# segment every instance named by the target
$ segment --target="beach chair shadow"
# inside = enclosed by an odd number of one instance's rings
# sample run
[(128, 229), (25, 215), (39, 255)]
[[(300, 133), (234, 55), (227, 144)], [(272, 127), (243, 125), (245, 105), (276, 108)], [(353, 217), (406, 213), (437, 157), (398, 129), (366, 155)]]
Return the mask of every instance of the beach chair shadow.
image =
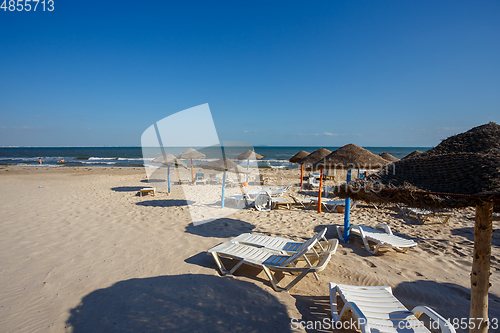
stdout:
[(163, 276), (120, 281), (109, 287), (96, 290), (83, 297), (79, 305), (72, 309), (67, 324), (75, 333), (86, 332), (217, 332), (291, 332), (290, 319), (285, 306), (278, 301), (275, 296), (252, 283), (228, 277), (222, 278), (217, 276), (198, 274), (185, 274), (181, 275)]
[(188, 201), (180, 199), (164, 199), (160, 200), (149, 200), (138, 202), (137, 201), (136, 205), (154, 207), (178, 207), (187, 206), (194, 203), (193, 201)]
[[(301, 321), (309, 322), (319, 322), (324, 323), (325, 318), (329, 322), (330, 306), (329, 298), (327, 295), (321, 296), (314, 296), (292, 295), (296, 300), (295, 303), (297, 309), (301, 313), (302, 317)], [(307, 333), (331, 332), (331, 330), (323, 329), (317, 326), (316, 329), (312, 328), (306, 329)], [(337, 333), (342, 331), (334, 331)]]
[(114, 187), (110, 189), (116, 192), (137, 192), (144, 187), (132, 186), (123, 186), (119, 187)]
[(143, 183), (163, 183), (167, 181), (164, 179), (156, 179), (152, 178), (150, 179), (144, 179), (140, 181)]
[(243, 233), (251, 232), (256, 226), (247, 222), (230, 218), (221, 218), (214, 221), (195, 226), (192, 222), (186, 226), (186, 232), (196, 235), (206, 237), (224, 238), (235, 237)]
[[(468, 318), (469, 314), (471, 293), (470, 289), (453, 283), (445, 283), (427, 280), (418, 280), (416, 281), (409, 281), (398, 284), (393, 290), (393, 294), (406, 306), (412, 308), (419, 305), (429, 305), (445, 318)], [(489, 291), (488, 299), (489, 307), (488, 309), (490, 318), (500, 318), (500, 297)], [(460, 329), (456, 332), (468, 332)]]

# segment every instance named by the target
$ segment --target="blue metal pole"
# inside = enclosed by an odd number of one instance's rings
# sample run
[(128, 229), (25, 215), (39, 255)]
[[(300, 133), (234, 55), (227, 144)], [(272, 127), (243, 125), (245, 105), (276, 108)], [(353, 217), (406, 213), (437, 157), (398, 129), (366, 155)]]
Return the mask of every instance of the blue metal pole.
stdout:
[[(247, 161), (247, 172), (249, 169), (249, 158)], [(246, 174), (246, 181), (248, 184), (248, 174)]]
[[(348, 242), (349, 241), (350, 227), (350, 199), (348, 196), (345, 200), (345, 204), (344, 227), (344, 242)], [(350, 168), (347, 172), (347, 177), (346, 182), (349, 183), (351, 180), (351, 171)], [(348, 184), (346, 185), (349, 186)]]
[(224, 207), (225, 190), (226, 171), (226, 170), (224, 170), (223, 175), (222, 191), (221, 206), (223, 209)]
[(170, 193), (171, 190), (170, 185), (170, 165), (167, 165), (168, 171), (167, 177), (168, 183), (168, 192)]

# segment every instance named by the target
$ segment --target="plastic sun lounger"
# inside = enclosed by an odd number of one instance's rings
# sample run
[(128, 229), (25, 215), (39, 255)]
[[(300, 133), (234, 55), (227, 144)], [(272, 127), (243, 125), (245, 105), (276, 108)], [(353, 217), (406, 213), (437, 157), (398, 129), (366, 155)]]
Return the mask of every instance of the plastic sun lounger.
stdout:
[(294, 204), (296, 204), (300, 205), (305, 208), (309, 208), (314, 202), (315, 204), (314, 198), (299, 198), (292, 195), (290, 195), (290, 196), (294, 202)]
[(403, 206), (397, 206), (402, 212), (404, 216), (408, 217), (411, 215), (415, 215), (419, 222), (423, 223), (431, 217), (436, 217), (440, 223), (446, 224), (450, 218), (453, 214), (453, 212), (446, 210), (439, 210), (433, 211), (425, 209)]
[[(439, 324), (442, 333), (455, 333), (455, 330), (450, 322), (449, 322), (435, 311), (426, 306), (417, 306), (410, 312), (398, 299), (393, 296), (391, 287), (387, 286), (362, 286), (338, 285), (334, 283), (329, 283), (331, 312), (332, 317), (335, 322), (341, 322), (348, 319), (349, 315), (353, 317), (362, 333), (428, 333), (432, 332), (418, 319), (423, 313)], [(339, 304), (337, 296), (342, 300), (343, 305)]]
[(272, 197), (270, 193), (268, 192), (261, 191), (257, 196), (255, 199), (255, 208), (260, 211), (267, 211), (273, 209), (277, 209), (280, 205), (284, 205), (289, 209), (290, 209), (293, 203), (288, 201), (282, 197), (278, 196), (279, 197)]
[[(330, 200), (326, 201), (322, 201), (321, 203), (324, 208), (329, 212), (333, 212), (339, 205), (343, 205), (345, 204), (345, 200)], [(354, 205), (351, 205), (351, 209), (353, 206)]]
[[(302, 246), (306, 245), (306, 242), (296, 242), (289, 239), (277, 237), (271, 237), (269, 236), (244, 233), (235, 238), (230, 241), (236, 243), (269, 249), (270, 250), (279, 251), (284, 254), (290, 254), (301, 250)], [(330, 252), (335, 253), (338, 245), (338, 239), (326, 240), (325, 235), (328, 229), (326, 227), (313, 237), (318, 238), (317, 246), (312, 248), (317, 256), (319, 252)]]
[[(350, 232), (361, 237), (367, 251), (372, 254), (376, 254), (380, 249), (385, 247), (392, 248), (403, 253), (407, 252), (409, 248), (417, 245), (417, 243), (412, 240), (410, 240), (394, 235), (387, 224), (378, 224), (373, 228), (360, 225), (350, 227)], [(342, 238), (344, 227), (342, 226), (337, 226), (337, 232), (339, 239)], [(372, 251), (370, 247), (369, 241), (376, 243), (374, 251)], [(384, 230), (375, 230), (379, 228)]]
[(229, 200), (234, 202), (236, 204), (237, 208), (241, 208), (249, 206), (248, 205), (248, 201), (247, 196), (243, 195), (239, 194), (241, 195), (232, 195), (225, 197), (225, 200)]
[[(331, 258), (332, 252), (321, 252), (317, 258), (306, 255), (316, 244), (318, 240), (316, 236), (309, 240), (301, 247), (300, 251), (290, 255), (286, 255), (272, 250), (231, 242), (231, 241), (220, 244), (206, 251), (212, 255), (222, 275), (232, 274), (243, 264), (249, 265), (263, 269), (270, 281), (275, 291), (287, 291), (291, 288), (309, 273), (312, 273), (318, 281), (319, 279), (316, 273), (324, 270)], [(278, 286), (278, 282), (273, 275), (272, 271), (295, 273), (301, 273), (285, 287)], [(227, 270), (221, 260), (221, 257), (238, 260), (238, 263), (229, 270)], [(301, 261), (305, 261), (305, 266), (300, 266), (296, 265)], [(318, 264), (312, 267), (312, 263)], [(313, 259), (311, 262), (309, 258)]]

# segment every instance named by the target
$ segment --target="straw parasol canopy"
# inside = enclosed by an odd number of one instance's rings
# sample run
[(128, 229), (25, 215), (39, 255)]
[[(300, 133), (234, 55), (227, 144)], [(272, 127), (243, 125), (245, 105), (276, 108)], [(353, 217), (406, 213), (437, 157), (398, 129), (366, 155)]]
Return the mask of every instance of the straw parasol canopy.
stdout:
[(292, 157), (289, 160), (290, 163), (296, 163), (301, 160), (310, 155), (310, 153), (303, 150), (300, 151)]
[(416, 150), (412, 152), (401, 159), (402, 160), (409, 159), (419, 155), (423, 153), (422, 152), (418, 150)]
[(242, 160), (248, 160), (252, 159), (253, 160), (258, 159), (262, 159), (265, 157), (261, 155), (256, 153), (252, 150), (246, 150), (246, 151), (239, 155), (235, 157), (235, 159)]
[(435, 155), (447, 153), (461, 152), (482, 153), (486, 153), (492, 150), (500, 150), (500, 125), (493, 122), (476, 127), (468, 131), (451, 137), (443, 141), (436, 147), (424, 153), (430, 155)]
[(390, 162), (400, 161), (399, 160), (399, 159), (390, 154), (386, 152), (384, 152), (378, 155), (380, 156), (386, 160)]
[(170, 153), (165, 154), (167, 155), (163, 155), (156, 158), (151, 161), (151, 162), (155, 163), (159, 163), (165, 165), (172, 165), (181, 166), (185, 168), (187, 168), (187, 165), (181, 161), (172, 154)]
[(185, 159), (200, 159), (205, 157), (206, 155), (202, 153), (201, 153), (196, 150), (192, 148), (188, 148), (179, 155), (178, 158)]
[(372, 153), (368, 150), (354, 144), (348, 144), (331, 153), (320, 160), (313, 164), (313, 168), (329, 168), (333, 167), (364, 168), (373, 168), (377, 169), (380, 168), (388, 163), (388, 161), (378, 155)]
[(500, 126), (494, 123), (490, 123), (472, 129), (464, 133), (450, 137), (434, 148), (422, 154), (393, 163), (391, 172), (380, 172), (341, 186), (337, 193), (341, 197), (348, 197), (369, 202), (402, 203), (412, 206), (434, 208), (450, 208), (476, 206), (473, 261), (471, 277), (471, 305), (470, 316), (476, 326), (468, 331), (487, 333), (489, 275), (490, 271), (492, 228), (492, 214), (495, 204), (500, 203)]
[(238, 173), (246, 174), (251, 173), (231, 160), (227, 158), (223, 158), (218, 160), (199, 165), (200, 168), (212, 170), (217, 171), (224, 171)]
[(188, 148), (180, 154), (178, 158), (186, 159), (190, 159), (191, 161), (191, 169), (192, 181), (194, 184), (194, 178), (193, 163), (193, 159), (200, 159), (205, 157), (206, 155), (197, 151), (196, 150), (192, 148)]
[(160, 163), (164, 165), (167, 165), (167, 174), (168, 192), (170, 193), (171, 188), (170, 187), (170, 167), (171, 165), (175, 165), (176, 167), (181, 166), (187, 169), (187, 166), (183, 162), (176, 158), (173, 154), (169, 153), (166, 154), (158, 157), (152, 160), (153, 163)]
[(327, 149), (323, 148), (320, 148), (315, 151), (302, 159), (296, 162), (298, 164), (313, 164), (322, 159), (331, 153), (332, 152)]

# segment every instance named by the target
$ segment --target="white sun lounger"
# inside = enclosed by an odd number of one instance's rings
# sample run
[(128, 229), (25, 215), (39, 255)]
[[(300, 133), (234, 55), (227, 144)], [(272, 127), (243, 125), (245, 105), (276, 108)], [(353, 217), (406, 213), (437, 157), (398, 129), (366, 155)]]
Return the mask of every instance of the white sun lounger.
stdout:
[[(230, 241), (232, 242), (278, 251), (284, 254), (290, 254), (301, 250), (301, 248), (308, 242), (296, 242), (287, 238), (273, 237), (248, 233), (244, 233), (233, 239)], [(312, 247), (316, 254), (319, 252), (330, 252), (335, 253), (338, 245), (338, 239), (328, 240), (324, 237), (328, 228), (325, 228), (313, 237), (318, 238), (317, 246)]]
[[(316, 273), (322, 271), (326, 266), (330, 260), (332, 252), (324, 252), (320, 253), (318, 258), (306, 255), (314, 246), (318, 240), (316, 236), (306, 242), (299, 251), (293, 254), (289, 255), (280, 254), (279, 252), (253, 246), (245, 245), (229, 241), (218, 245), (206, 251), (212, 255), (222, 275), (232, 274), (243, 264), (249, 265), (263, 269), (268, 277), (275, 291), (286, 291), (291, 288), (309, 273), (313, 273), (317, 280), (319, 279)], [(294, 273), (301, 273), (285, 287), (278, 286), (278, 282), (271, 271), (276, 271)], [(227, 270), (221, 261), (221, 257), (238, 260), (238, 262), (232, 269)], [(296, 264), (300, 261), (304, 261), (306, 265), (300, 267)], [(312, 267), (313, 263), (318, 265)]]
[(285, 205), (289, 210), (293, 203), (287, 200), (280, 196), (274, 197), (269, 193), (271, 192), (266, 192), (262, 191), (256, 196), (254, 204), (256, 209), (260, 211), (267, 211), (273, 209), (277, 209), (281, 205)]
[[(350, 227), (350, 232), (361, 237), (367, 251), (372, 254), (376, 254), (379, 249), (386, 247), (393, 248), (398, 251), (405, 253), (409, 248), (417, 245), (417, 243), (412, 240), (410, 240), (394, 235), (387, 224), (378, 224), (373, 228), (360, 225)], [(344, 227), (342, 226), (337, 226), (337, 233), (340, 240), (342, 238)], [(369, 240), (375, 243), (375, 249), (372, 251), (369, 244)], [(384, 230), (375, 230), (380, 228)]]
[(416, 216), (419, 222), (423, 223), (431, 217), (436, 217), (440, 223), (446, 224), (450, 218), (453, 214), (453, 212), (448, 210), (438, 210), (434, 211), (420, 208), (408, 207), (409, 206), (398, 205), (399, 210), (400, 209), (404, 216), (408, 217), (412, 215)]
[[(437, 322), (442, 333), (456, 333), (450, 322), (433, 310), (426, 306), (417, 306), (411, 312), (396, 298), (392, 295), (392, 289), (388, 286), (361, 286), (339, 285), (330, 282), (330, 296), (331, 314), (334, 321), (342, 323), (344, 320), (348, 320), (348, 316), (352, 316), (357, 324), (362, 333), (430, 333), (431, 331), (424, 326), (423, 322), (418, 319), (422, 314), (426, 314), (432, 321)], [(339, 304), (337, 296), (342, 300), (343, 305)]]
[(305, 208), (309, 208), (314, 202), (313, 198), (299, 198), (292, 195), (288, 195), (293, 199), (294, 203), (300, 205)]

